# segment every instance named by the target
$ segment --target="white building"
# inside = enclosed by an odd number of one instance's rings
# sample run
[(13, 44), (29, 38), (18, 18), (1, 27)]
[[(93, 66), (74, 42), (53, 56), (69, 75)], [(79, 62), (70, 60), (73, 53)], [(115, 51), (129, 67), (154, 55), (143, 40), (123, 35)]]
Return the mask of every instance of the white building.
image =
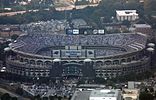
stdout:
[(135, 89), (140, 87), (138, 86), (142, 83), (141, 82), (129, 81), (128, 82), (128, 89)]
[(137, 11), (135, 10), (116, 10), (116, 17), (118, 21), (125, 21), (123, 20), (133, 21), (139, 18), (138, 15)]
[(90, 95), (89, 100), (122, 100), (121, 97), (121, 92), (119, 90), (109, 89), (103, 89), (101, 90), (93, 90)]
[(123, 99), (126, 100), (139, 100), (139, 92), (140, 94), (139, 89), (124, 89), (122, 95)]

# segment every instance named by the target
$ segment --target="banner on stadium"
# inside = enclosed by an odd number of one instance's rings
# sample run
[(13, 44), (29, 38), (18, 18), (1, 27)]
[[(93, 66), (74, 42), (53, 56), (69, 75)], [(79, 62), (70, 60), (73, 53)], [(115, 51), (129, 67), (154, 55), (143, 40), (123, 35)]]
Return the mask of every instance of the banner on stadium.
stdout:
[(94, 50), (87, 50), (87, 57), (90, 58), (94, 58)]
[(59, 59), (60, 55), (60, 50), (53, 50), (52, 53), (53, 51), (52, 55), (53, 54), (52, 56), (54, 57), (58, 57)]

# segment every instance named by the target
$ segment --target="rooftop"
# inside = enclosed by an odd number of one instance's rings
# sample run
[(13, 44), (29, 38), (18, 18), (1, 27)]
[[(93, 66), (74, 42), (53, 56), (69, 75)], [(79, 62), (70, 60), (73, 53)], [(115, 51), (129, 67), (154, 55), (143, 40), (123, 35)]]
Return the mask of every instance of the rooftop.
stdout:
[(86, 90), (84, 91), (76, 91), (72, 97), (72, 99), (70, 100), (88, 100), (90, 95), (91, 91)]
[(137, 99), (139, 96), (139, 90), (137, 89), (124, 89), (122, 94), (124, 99), (127, 100), (129, 100), (125, 98), (132, 98), (133, 100), (137, 100)]
[(117, 97), (119, 93), (119, 90), (113, 90), (115, 89), (110, 90), (108, 89), (104, 89), (102, 90), (93, 90), (90, 95), (90, 97)]
[(116, 10), (116, 13), (121, 16), (136, 15), (138, 15), (136, 10)]
[(139, 28), (151, 28), (151, 26), (147, 24), (134, 24), (134, 27)]

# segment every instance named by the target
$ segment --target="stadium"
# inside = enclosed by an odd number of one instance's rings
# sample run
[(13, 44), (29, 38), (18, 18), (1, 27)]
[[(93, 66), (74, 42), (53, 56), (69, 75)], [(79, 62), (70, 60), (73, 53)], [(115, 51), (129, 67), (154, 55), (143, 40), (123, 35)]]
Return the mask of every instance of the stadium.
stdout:
[(77, 77), (92, 78), (96, 77), (109, 78), (114, 78), (118, 76), (125, 75), (131, 72), (141, 73), (149, 69), (149, 65), (150, 61), (149, 57), (145, 54), (146, 52), (147, 36), (140, 33), (127, 33), (105, 34), (92, 34), (88, 35), (82, 34), (75, 35), (61, 34), (34, 33), (30, 34), (24, 34), (19, 37), (13, 42), (9, 44), (10, 49), (15, 54), (7, 56), (7, 72), (24, 76), (33, 77), (49, 77), (53, 78), (58, 77), (68, 77), (72, 76)]

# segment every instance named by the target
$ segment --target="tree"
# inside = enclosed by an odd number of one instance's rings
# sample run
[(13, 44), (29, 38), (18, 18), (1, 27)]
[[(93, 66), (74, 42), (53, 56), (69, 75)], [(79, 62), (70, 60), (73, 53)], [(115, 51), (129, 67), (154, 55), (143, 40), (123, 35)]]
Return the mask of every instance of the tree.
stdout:
[(69, 100), (71, 100), (72, 96), (69, 96)]
[(12, 97), (12, 99), (10, 100), (18, 100), (17, 97)]
[(113, 81), (109, 80), (107, 82), (108, 87), (109, 86), (115, 87), (115, 85)]
[(48, 100), (48, 97), (43, 97), (43, 99), (41, 100)]
[(151, 93), (154, 92), (154, 88), (152, 87), (149, 88), (149, 89)]
[(126, 20), (125, 20), (121, 23), (124, 25), (128, 27), (130, 27), (130, 21)]
[(60, 96), (59, 95), (58, 100), (62, 100), (62, 97)]
[(93, 80), (95, 80), (95, 83), (99, 84), (103, 84), (106, 83), (106, 80), (103, 78), (97, 77)]
[(7, 93), (6, 93), (1, 96), (1, 100), (11, 100), (11, 96)]
[(16, 89), (16, 93), (20, 95), (23, 95), (23, 89), (19, 87)]
[(49, 96), (49, 98), (50, 100), (54, 100), (54, 96)]
[(40, 95), (38, 95), (34, 97), (36, 99), (34, 100), (38, 99), (36, 100), (41, 100), (41, 99)]
[(11, 37), (11, 39), (15, 40), (19, 37), (18, 36), (17, 34), (13, 34)]
[(145, 92), (141, 92), (139, 96), (139, 100), (154, 100), (154, 96), (152, 94)]
[(154, 93), (154, 97), (156, 98), (156, 90)]
[(147, 71), (143, 74), (146, 75), (144, 77), (148, 79), (149, 78), (152, 76), (152, 72), (151, 71)]

